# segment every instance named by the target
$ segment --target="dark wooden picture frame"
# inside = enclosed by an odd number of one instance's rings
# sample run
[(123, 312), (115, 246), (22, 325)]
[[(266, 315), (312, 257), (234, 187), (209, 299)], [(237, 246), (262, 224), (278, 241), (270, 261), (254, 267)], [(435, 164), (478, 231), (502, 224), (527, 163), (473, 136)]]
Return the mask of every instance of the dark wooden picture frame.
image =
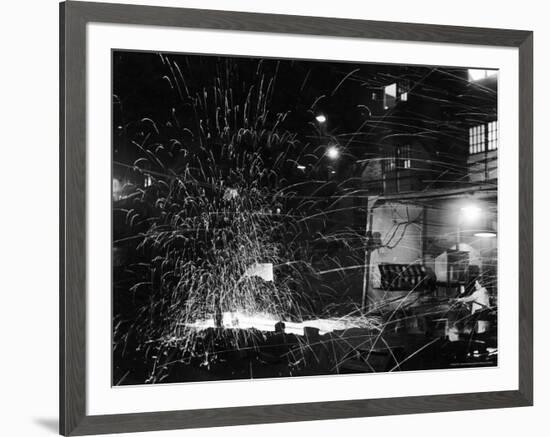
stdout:
[[(96, 3), (70, 2), (60, 4), (60, 434), (77, 435), (300, 421), (525, 406), (533, 405), (533, 254), (533, 36), (531, 31), (476, 28), (279, 15)], [(471, 393), (273, 405), (92, 416), (86, 413), (86, 101), (86, 24), (90, 22), (165, 26), (358, 38), (513, 47), (519, 49), (519, 331), (519, 390)]]

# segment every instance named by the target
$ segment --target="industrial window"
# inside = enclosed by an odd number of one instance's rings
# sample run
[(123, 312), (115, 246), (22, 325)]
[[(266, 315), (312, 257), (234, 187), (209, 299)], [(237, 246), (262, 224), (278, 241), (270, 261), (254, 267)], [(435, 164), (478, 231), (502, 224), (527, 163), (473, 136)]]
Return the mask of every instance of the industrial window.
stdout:
[(498, 147), (498, 130), (497, 121), (493, 121), (488, 124), (488, 150), (496, 150)]
[(402, 166), (402, 168), (406, 169), (410, 169), (411, 167), (411, 150), (410, 145), (403, 145), (405, 146), (401, 146), (398, 150), (399, 155)]
[(382, 169), (383, 173), (394, 171), (396, 167), (396, 156), (395, 149), (392, 148), (392, 150), (387, 151), (384, 153), (384, 157), (382, 160)]
[(498, 121), (493, 121), (488, 123), (475, 126), (469, 128), (469, 154), (475, 154), (487, 151), (496, 150), (498, 147)]
[(382, 171), (385, 173), (393, 171), (397, 169), (411, 169), (411, 149), (410, 145), (402, 145), (400, 146), (393, 147), (385, 152), (384, 157), (382, 161)]
[(485, 150), (485, 124), (476, 126), (470, 128), (469, 133), (469, 150), (470, 154), (474, 154), (486, 151)]

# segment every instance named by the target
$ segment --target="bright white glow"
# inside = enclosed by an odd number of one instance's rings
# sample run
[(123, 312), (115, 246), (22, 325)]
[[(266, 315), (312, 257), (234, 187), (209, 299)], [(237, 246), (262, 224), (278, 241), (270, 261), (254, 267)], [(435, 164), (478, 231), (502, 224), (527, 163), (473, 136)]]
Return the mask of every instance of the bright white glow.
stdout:
[(266, 281), (274, 281), (273, 268), (273, 263), (255, 263), (247, 268), (243, 275), (243, 278), (248, 277), (258, 277)]
[(114, 178), (113, 177), (112, 184), (112, 188), (113, 198), (118, 199), (122, 190), (123, 185), (118, 179)]
[(315, 117), (317, 121), (317, 122), (321, 123), (325, 123), (326, 121), (326, 116), (322, 114), (320, 114)]
[(385, 94), (390, 97), (394, 99), (396, 98), (397, 94), (397, 84), (395, 83), (393, 83), (385, 87)]
[(499, 73), (498, 72), (497, 70), (475, 69), (470, 69), (468, 70), (469, 80), (472, 81), (478, 81), (487, 78), (495, 76)]
[(340, 153), (337, 147), (333, 146), (332, 146), (328, 148), (326, 153), (329, 158), (332, 159), (336, 159), (339, 157)]
[(480, 207), (473, 205), (467, 205), (469, 206), (462, 207), (461, 210), (462, 214), (465, 219), (469, 221), (473, 221), (478, 218), (481, 214), (482, 211)]
[[(354, 328), (364, 328), (370, 326), (363, 319), (350, 317), (334, 319), (316, 319), (299, 322), (292, 322), (281, 320), (275, 316), (263, 313), (249, 314), (239, 311), (229, 312), (223, 312), (222, 324), (225, 329), (257, 329), (264, 332), (275, 332), (275, 324), (282, 321), (285, 325), (285, 333), (303, 336), (305, 327), (318, 328), (321, 336), (334, 331), (341, 331)], [(213, 317), (199, 320), (192, 323), (186, 325), (199, 331), (217, 327)]]
[(305, 166), (301, 165), (297, 165), (297, 169), (300, 170), (304, 171), (306, 168)]
[(492, 238), (496, 237), (496, 233), (492, 232), (477, 232), (479, 233), (475, 233), (474, 236), (482, 238)]
[(384, 88), (384, 108), (387, 109), (394, 107), (396, 103), (397, 93), (397, 85), (398, 84), (394, 83), (389, 85)]

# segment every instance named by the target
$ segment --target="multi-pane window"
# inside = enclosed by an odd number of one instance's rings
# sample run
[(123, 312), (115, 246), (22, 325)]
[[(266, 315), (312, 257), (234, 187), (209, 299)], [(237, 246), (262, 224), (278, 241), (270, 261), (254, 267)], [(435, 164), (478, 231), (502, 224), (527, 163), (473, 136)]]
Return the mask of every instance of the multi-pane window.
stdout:
[(410, 145), (403, 145), (399, 146), (393, 147), (389, 150), (385, 152), (384, 157), (382, 161), (382, 171), (385, 173), (393, 171), (397, 169), (411, 169), (411, 149)]
[(487, 127), (488, 131), (487, 148), (489, 151), (492, 150), (496, 150), (498, 147), (498, 128), (497, 121), (493, 121), (493, 122), (488, 123)]
[(396, 159), (395, 152), (393, 149), (389, 151), (386, 151), (382, 160), (382, 169), (383, 173), (391, 172), (391, 171), (395, 170), (396, 166)]
[(474, 126), (469, 128), (469, 148), (470, 154), (474, 154), (486, 151), (485, 150), (485, 124)]
[(405, 169), (410, 169), (411, 167), (411, 154), (410, 145), (406, 145), (398, 147), (398, 152), (401, 164), (401, 167)]
[(488, 123), (475, 126), (469, 128), (469, 154), (475, 154), (487, 151), (496, 150), (498, 147), (498, 121), (493, 121)]

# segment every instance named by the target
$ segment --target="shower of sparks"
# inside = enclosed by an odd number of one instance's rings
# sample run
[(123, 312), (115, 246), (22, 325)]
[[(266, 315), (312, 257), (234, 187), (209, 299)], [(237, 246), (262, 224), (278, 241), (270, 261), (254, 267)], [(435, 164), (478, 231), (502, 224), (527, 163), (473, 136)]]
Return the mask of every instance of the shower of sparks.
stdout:
[[(155, 364), (149, 371), (149, 382), (160, 382), (169, 363), (202, 358), (207, 365), (215, 359), (220, 342), (238, 350), (255, 343), (256, 332), (275, 332), (275, 325), (283, 321), (286, 333), (304, 337), (308, 327), (316, 329), (321, 336), (357, 328), (366, 329), (374, 339), (371, 350), (384, 339), (384, 333), (400, 325), (400, 309), (410, 304), (409, 298), (393, 306), (383, 324), (378, 314), (393, 303), (390, 298), (367, 311), (342, 298), (335, 304), (339, 285), (349, 287), (349, 278), (363, 278), (371, 267), (365, 260), (373, 237), (364, 230), (369, 211), (364, 201), (372, 194), (367, 183), (358, 183), (354, 170), (385, 160), (373, 146), (360, 154), (349, 152), (361, 144), (368, 144), (373, 127), (391, 137), (401, 130), (420, 139), (432, 137), (440, 126), (426, 118), (414, 128), (391, 116), (371, 117), (368, 108), (357, 108), (368, 114), (353, 132), (323, 133), (327, 117), (319, 113), (307, 134), (288, 127), (295, 107), (282, 112), (272, 112), (272, 99), (277, 87), (278, 69), (265, 69), (262, 61), (255, 62), (253, 77), (242, 77), (234, 60), (218, 58), (212, 77), (198, 78), (190, 65), (180, 65), (175, 57), (159, 55), (166, 71), (162, 82), (178, 97), (178, 103), (168, 108), (169, 120), (161, 123), (146, 116), (133, 125), (129, 141), (136, 152), (134, 163), (115, 162), (115, 166), (141, 173), (146, 181), (145, 186), (125, 187), (116, 181), (116, 200), (132, 199), (140, 206), (118, 210), (135, 232), (119, 242), (134, 239), (142, 260), (127, 269), (136, 279), (129, 288), (138, 309), (136, 313), (115, 322), (115, 347), (125, 350), (130, 335), (137, 337), (138, 348), (145, 348)], [(393, 222), (390, 230), (382, 239), (377, 249), (392, 249), (402, 242), (409, 227), (419, 226), (419, 218), (407, 210), (407, 216)], [(450, 176), (460, 186), (460, 167), (442, 155), (440, 162), (432, 161), (433, 183)], [(345, 74), (331, 94), (339, 92), (349, 81), (375, 88), (387, 82), (388, 76), (362, 77), (358, 69)], [(415, 88), (432, 69), (421, 69), (408, 90), (408, 96), (420, 91)], [(457, 110), (466, 117), (484, 109), (465, 104)], [(364, 218), (360, 228), (345, 220), (350, 211)], [(316, 96), (309, 104), (311, 115), (326, 96)], [(326, 158), (333, 162), (343, 161), (342, 168), (326, 170)], [(455, 136), (458, 126), (446, 125), (442, 135)], [(308, 348), (304, 339), (299, 345), (305, 356)], [(336, 369), (344, 356), (333, 362)], [(439, 106), (452, 105), (441, 99)], [(318, 314), (321, 303), (326, 314)], [(310, 79), (308, 72), (301, 87)], [(295, 356), (297, 363), (305, 357)], [(350, 346), (353, 351), (363, 346)]]

